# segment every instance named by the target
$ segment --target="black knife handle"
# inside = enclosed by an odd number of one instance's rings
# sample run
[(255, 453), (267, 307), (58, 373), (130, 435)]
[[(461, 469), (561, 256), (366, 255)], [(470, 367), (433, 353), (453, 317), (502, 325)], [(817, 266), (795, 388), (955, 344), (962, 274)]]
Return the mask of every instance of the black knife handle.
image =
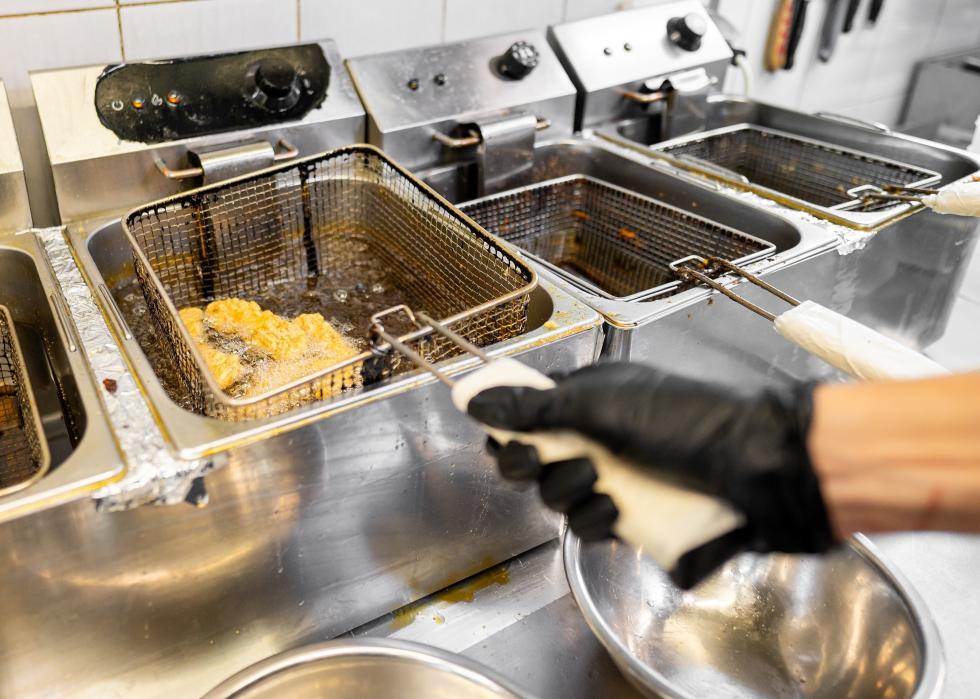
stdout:
[(855, 17), (859, 8), (860, 0), (850, 0), (847, 7), (843, 26), (842, 33), (848, 33), (853, 29)]
[(868, 17), (869, 23), (873, 25), (877, 20), (881, 12), (885, 0), (871, 0)]
[(794, 57), (802, 35), (806, 17), (807, 7), (811, 0), (797, 0), (791, 22), (790, 33), (787, 46), (784, 68), (787, 70), (793, 68)]

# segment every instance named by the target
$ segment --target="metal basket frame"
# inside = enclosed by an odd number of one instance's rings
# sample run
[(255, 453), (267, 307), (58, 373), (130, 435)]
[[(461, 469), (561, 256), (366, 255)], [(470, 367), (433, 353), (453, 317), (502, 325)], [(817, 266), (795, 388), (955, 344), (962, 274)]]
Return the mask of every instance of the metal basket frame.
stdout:
[[(888, 184), (916, 187), (928, 186), (939, 182), (942, 178), (939, 173), (922, 167), (855, 149), (755, 124), (735, 124), (680, 137), (651, 145), (651, 149), (671, 157), (686, 160), (707, 174), (718, 176), (720, 171), (731, 173), (727, 178), (737, 185), (742, 180), (753, 187), (793, 199), (809, 206), (821, 207), (830, 211), (875, 211), (895, 207), (894, 203), (879, 203), (863, 206), (862, 194), (870, 189), (876, 189)], [(854, 183), (840, 194), (841, 201), (833, 204), (822, 203), (749, 179), (741, 173), (711, 159), (693, 155), (686, 151), (698, 144), (722, 137), (750, 132), (794, 142), (804, 147), (902, 171), (914, 173), (920, 178), (912, 180), (902, 180), (898, 178), (892, 182), (864, 182)]]
[[(748, 254), (739, 256), (731, 261), (737, 264), (747, 264), (772, 254), (776, 249), (772, 243), (653, 198), (588, 175), (572, 174), (473, 200), (460, 204), (461, 210), (499, 237), (521, 249), (526, 255), (581, 290), (605, 299), (628, 302), (649, 300), (677, 292), (688, 283), (679, 278), (628, 294), (617, 296), (580, 275), (575, 274), (526, 249), (517, 239), (534, 233), (509, 223), (515, 229), (506, 231), (492, 230), (486, 217), (482, 216), (480, 209), (491, 209), (494, 205), (525, 194), (582, 182), (588, 187), (598, 189), (597, 195), (603, 206), (610, 205), (609, 198), (620, 198), (627, 206), (644, 207), (648, 213), (654, 212), (658, 218), (670, 219), (675, 225), (675, 231), (638, 231), (640, 235), (648, 234), (666, 239), (682, 237), (690, 231), (676, 230), (679, 222), (695, 226), (699, 234), (708, 231), (716, 235), (727, 236), (731, 241), (742, 241), (758, 249)], [(670, 260), (658, 272), (671, 277)], [(685, 249), (674, 261), (689, 257), (693, 250), (693, 242), (692, 249)], [(652, 260), (642, 260), (643, 264), (652, 269), (656, 266)], [(541, 236), (558, 232), (543, 231)], [(545, 210), (544, 218), (550, 213)]]
[[(135, 270), (151, 314), (176, 357), (178, 366), (195, 367), (184, 375), (195, 395), (196, 410), (214, 418), (236, 421), (269, 417), (294, 408), (306, 401), (330, 397), (357, 384), (366, 361), (377, 356), (368, 350), (316, 373), (295, 380), (257, 396), (240, 398), (227, 394), (218, 385), (185, 325), (179, 320), (178, 306), (141, 240), (149, 235), (140, 222), (164, 212), (190, 208), (199, 214), (202, 201), (220, 201), (220, 196), (262, 183), (276, 184), (276, 177), (299, 173), (302, 180), (304, 246), (311, 229), (309, 185), (340, 182), (376, 185), (384, 189), (384, 182), (402, 184), (412, 197), (397, 200), (423, 219), (427, 216), (454, 227), (459, 247), (479, 258), (479, 264), (491, 265), (501, 284), (510, 287), (508, 291), (440, 319), (443, 324), (492, 328), (508, 323), (494, 342), (524, 332), (529, 294), (537, 285), (537, 273), (504, 243), (487, 232), (378, 149), (368, 145), (358, 144), (322, 153), (173, 196), (136, 208), (123, 217), (123, 229), (132, 247)], [(364, 165), (359, 177), (306, 179), (317, 165), (344, 158), (363, 163), (376, 163), (383, 176)], [(414, 331), (401, 337), (404, 342), (420, 344), (422, 352), (437, 362), (456, 351), (447, 343), (437, 343), (421, 332)], [(457, 252), (456, 273), (467, 269), (461, 254)]]
[(7, 460), (8, 454), (4, 452), (0, 461), (0, 489), (0, 496), (24, 489), (42, 478), (50, 470), (51, 458), (41, 419), (33, 398), (33, 392), (28, 372), (16, 333), (12, 317), (7, 307), (0, 305), (0, 383), (13, 386), (21, 424), (18, 428), (22, 433), (25, 444), (16, 446), (17, 453), (28, 449), (33, 469), (27, 474), (18, 473), (13, 483), (8, 483), (8, 468), (11, 464)]

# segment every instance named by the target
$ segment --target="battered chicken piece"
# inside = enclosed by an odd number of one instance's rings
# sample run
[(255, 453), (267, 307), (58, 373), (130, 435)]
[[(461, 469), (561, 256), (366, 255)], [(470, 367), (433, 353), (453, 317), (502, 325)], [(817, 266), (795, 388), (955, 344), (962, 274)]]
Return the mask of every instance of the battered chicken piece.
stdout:
[(236, 355), (224, 352), (202, 343), (198, 347), (208, 367), (221, 389), (225, 390), (237, 382), (242, 376), (244, 371), (240, 358)]
[(234, 298), (211, 302), (205, 309), (204, 320), (207, 326), (220, 334), (239, 338), (260, 352), (278, 361), (288, 360), (300, 356), (306, 349), (307, 343), (305, 335), (300, 328), (293, 326), (290, 322), (267, 310), (263, 311), (257, 302)]
[(208, 304), (204, 312), (204, 319), (209, 327), (221, 334), (240, 337), (245, 340), (249, 339), (262, 313), (261, 307), (255, 302), (237, 298), (230, 298), (212, 302)]
[(315, 354), (331, 361), (339, 361), (354, 356), (357, 352), (337, 330), (318, 313), (299, 315), (291, 322), (302, 330), (311, 344), (310, 353)]
[(205, 341), (205, 328), (203, 323), (204, 311), (197, 307), (185, 307), (178, 312), (181, 320), (187, 328), (191, 337), (198, 343)]

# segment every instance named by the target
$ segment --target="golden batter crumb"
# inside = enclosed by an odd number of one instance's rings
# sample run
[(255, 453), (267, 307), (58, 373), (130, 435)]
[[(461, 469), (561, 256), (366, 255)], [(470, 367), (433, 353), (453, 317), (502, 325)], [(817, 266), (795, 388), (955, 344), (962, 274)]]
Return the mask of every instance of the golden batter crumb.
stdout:
[(180, 318), (188, 330), (192, 338), (199, 343), (204, 341), (205, 337), (205, 328), (203, 323), (204, 313), (202, 309), (195, 307), (185, 307), (179, 311)]

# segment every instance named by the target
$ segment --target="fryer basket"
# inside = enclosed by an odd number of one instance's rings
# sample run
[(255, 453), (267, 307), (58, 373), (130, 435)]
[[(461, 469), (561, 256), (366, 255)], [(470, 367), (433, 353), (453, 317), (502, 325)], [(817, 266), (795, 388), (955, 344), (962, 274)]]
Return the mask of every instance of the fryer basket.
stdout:
[(622, 300), (640, 300), (676, 292), (684, 284), (670, 268), (670, 263), (694, 254), (721, 257), (743, 264), (770, 254), (776, 247), (770, 243), (659, 201), (585, 175), (571, 175), (476, 200), (460, 205), (461, 209), (489, 231), (526, 251), (567, 280), (588, 291), (606, 298)]
[(942, 178), (938, 173), (912, 165), (832, 144), (750, 124), (742, 124), (718, 129), (650, 146), (671, 156), (687, 156), (723, 168), (748, 179), (751, 183), (816, 206), (854, 211), (872, 212), (893, 207), (895, 202), (862, 202), (861, 191), (878, 191), (888, 185), (919, 187), (936, 183)]
[(28, 373), (16, 335), (11, 315), (6, 307), (0, 305), (0, 496), (25, 488), (42, 477), (50, 468), (50, 456), (41, 421), (34, 400)]
[[(373, 366), (381, 359), (366, 351), (322, 371), (254, 397), (236, 397), (220, 389), (176, 312), (226, 297), (267, 298), (271, 287), (305, 280), (308, 285), (370, 265), (383, 268), (399, 293), (399, 301), (423, 308), (480, 346), (514, 337), (525, 329), (529, 296), (537, 281), (534, 271), (499, 242), (374, 147), (357, 144), (171, 197), (136, 209), (125, 218), (124, 229), (133, 247), (135, 272), (152, 317), (166, 341), (199, 413), (233, 421), (273, 416), (313, 399), (328, 398), (378, 376)], [(452, 344), (414, 331), (402, 337), (435, 362), (458, 351)], [(368, 331), (370, 313), (354, 324), (357, 331)], [(272, 312), (287, 314), (289, 309), (271, 307)]]

